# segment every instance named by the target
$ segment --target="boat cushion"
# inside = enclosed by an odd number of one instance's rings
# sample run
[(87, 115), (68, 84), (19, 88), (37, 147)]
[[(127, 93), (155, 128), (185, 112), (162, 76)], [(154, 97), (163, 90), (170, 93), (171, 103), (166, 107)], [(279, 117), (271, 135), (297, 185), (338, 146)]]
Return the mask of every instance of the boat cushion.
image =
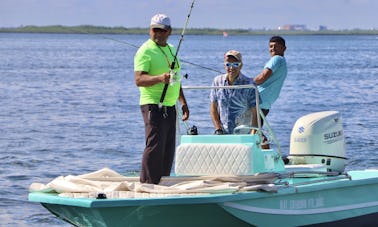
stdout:
[(175, 163), (175, 171), (176, 175), (246, 175), (251, 174), (253, 169), (252, 162), (252, 147), (244, 144), (218, 144), (196, 143), (191, 144), (182, 144), (177, 147)]

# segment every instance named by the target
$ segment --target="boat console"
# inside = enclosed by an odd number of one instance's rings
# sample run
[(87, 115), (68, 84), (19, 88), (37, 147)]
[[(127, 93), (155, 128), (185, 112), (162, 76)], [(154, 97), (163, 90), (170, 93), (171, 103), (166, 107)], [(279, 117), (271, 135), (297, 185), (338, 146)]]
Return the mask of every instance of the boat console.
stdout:
[(285, 170), (284, 164), (279, 154), (272, 149), (266, 150), (261, 150), (259, 136), (250, 134), (240, 135), (185, 135), (181, 136), (181, 144), (177, 147), (175, 161), (175, 173), (179, 176), (217, 175), (249, 175), (264, 172), (280, 172)]

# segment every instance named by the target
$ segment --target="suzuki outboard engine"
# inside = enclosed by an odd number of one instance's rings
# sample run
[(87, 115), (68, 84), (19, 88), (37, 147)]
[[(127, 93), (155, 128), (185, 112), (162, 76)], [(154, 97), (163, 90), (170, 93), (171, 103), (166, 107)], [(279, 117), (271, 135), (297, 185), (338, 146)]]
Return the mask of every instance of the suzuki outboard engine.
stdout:
[(309, 114), (302, 117), (297, 120), (292, 130), (291, 136), (290, 147), (289, 164), (297, 165), (302, 164), (324, 164), (329, 172), (343, 172), (346, 164), (345, 149), (345, 143), (342, 122), (339, 112), (335, 111), (325, 111), (323, 112), (318, 112)]

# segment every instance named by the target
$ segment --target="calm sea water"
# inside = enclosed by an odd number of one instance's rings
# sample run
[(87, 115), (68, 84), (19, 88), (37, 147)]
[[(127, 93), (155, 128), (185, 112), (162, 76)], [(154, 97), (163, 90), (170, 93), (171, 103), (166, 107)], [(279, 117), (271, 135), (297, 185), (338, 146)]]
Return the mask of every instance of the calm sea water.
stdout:
[[(141, 45), (149, 36), (123, 35), (62, 35), (40, 34), (0, 34), (0, 226), (69, 226), (56, 218), (39, 205), (27, 201), (28, 187), (33, 182), (46, 183), (59, 175), (80, 174), (108, 167), (122, 173), (138, 172), (144, 140), (144, 130), (138, 103), (138, 91), (134, 83), (133, 68), (133, 58), (136, 48), (127, 44)], [(378, 168), (378, 56), (378, 36), (286, 36), (287, 48), (286, 55), (289, 73), (280, 97), (271, 110), (268, 119), (276, 133), (285, 154), (289, 153), (289, 140), (292, 126), (299, 117), (312, 112), (331, 110), (341, 111), (347, 143), (348, 169)], [(230, 49), (236, 49), (242, 52), (244, 59), (243, 73), (255, 77), (269, 58), (267, 47), (269, 36), (230, 36), (226, 38), (215, 36), (186, 36), (180, 50), (180, 59), (216, 70), (222, 71), (223, 53)], [(190, 125), (198, 125), (200, 135), (213, 132), (208, 106), (208, 91), (187, 91), (186, 95), (191, 111)], [(211, 85), (212, 78), (219, 73), (186, 63), (182, 63), (183, 72), (189, 75), (188, 79), (182, 81), (184, 85)], [(177, 46), (179, 37), (173, 36), (170, 41)]]

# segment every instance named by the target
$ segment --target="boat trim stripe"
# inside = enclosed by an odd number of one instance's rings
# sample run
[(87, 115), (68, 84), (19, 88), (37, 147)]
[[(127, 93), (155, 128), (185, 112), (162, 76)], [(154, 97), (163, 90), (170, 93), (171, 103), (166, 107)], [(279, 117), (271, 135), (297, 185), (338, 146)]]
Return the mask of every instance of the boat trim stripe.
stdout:
[(327, 155), (313, 154), (291, 154), (288, 156), (299, 156), (297, 157), (310, 156), (321, 157), (336, 158), (348, 160), (347, 159), (346, 157), (335, 156), (331, 155)]
[(251, 212), (267, 214), (293, 215), (301, 215), (318, 214), (322, 213), (335, 212), (349, 210), (363, 208), (367, 208), (371, 207), (378, 206), (378, 201), (373, 201), (375, 202), (369, 202), (349, 205), (332, 207), (326, 208), (319, 208), (315, 209), (299, 210), (275, 209), (256, 207), (241, 204), (233, 202), (225, 202), (223, 205), (226, 207), (228, 207), (240, 210)]

